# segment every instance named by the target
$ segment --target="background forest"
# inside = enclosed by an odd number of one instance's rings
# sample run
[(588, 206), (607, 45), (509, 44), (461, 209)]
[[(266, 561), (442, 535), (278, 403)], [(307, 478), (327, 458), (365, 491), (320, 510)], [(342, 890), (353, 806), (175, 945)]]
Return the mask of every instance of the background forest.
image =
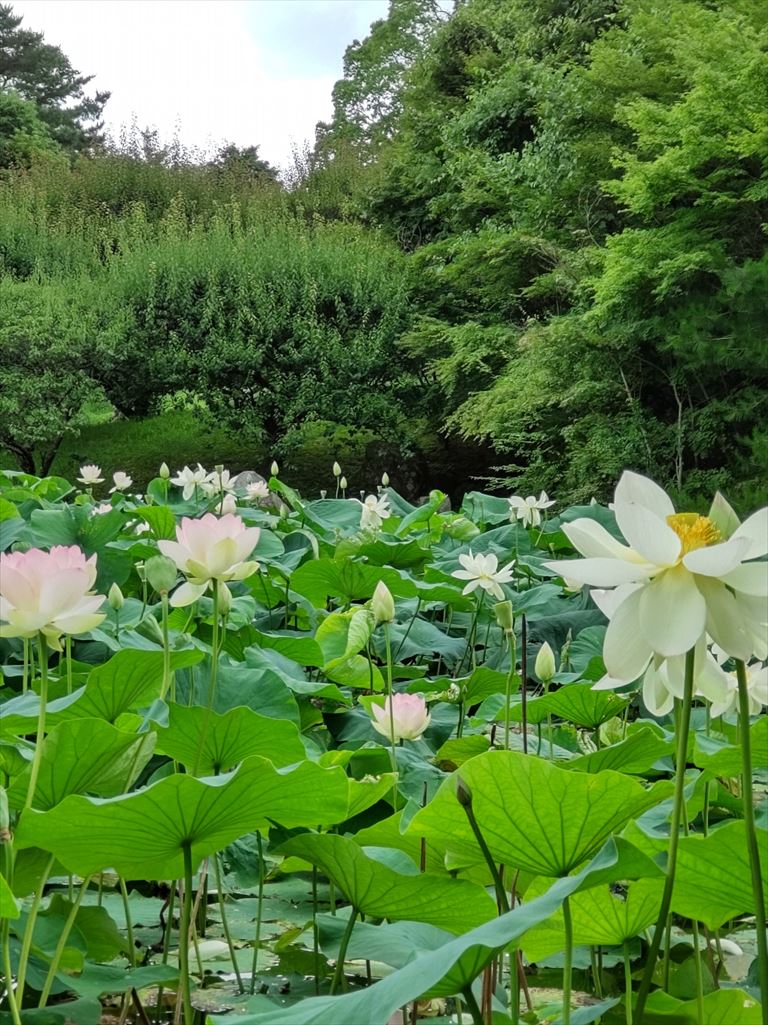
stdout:
[(437, 484), (457, 494), (483, 480), (500, 489), (547, 490), (564, 503), (604, 497), (624, 467), (646, 473), (689, 501), (720, 487), (741, 507), (758, 505), (768, 454), (766, 329), (768, 325), (768, 6), (751, 0), (461, 0), (449, 16), (431, 0), (391, 0), (389, 16), (348, 49), (330, 123), (318, 126), (316, 145), (278, 175), (252, 147), (199, 155), (135, 127), (116, 140), (104, 140), (99, 117), (109, 94), (95, 93), (58, 48), (25, 28), (10, 6), (0, 6), (0, 438), (6, 465), (69, 474), (85, 458), (147, 481), (161, 460), (262, 468), (275, 455), (302, 489), (326, 487), (333, 459), (341, 461), (353, 489), (372, 486), (385, 468), (401, 492), (417, 496)]

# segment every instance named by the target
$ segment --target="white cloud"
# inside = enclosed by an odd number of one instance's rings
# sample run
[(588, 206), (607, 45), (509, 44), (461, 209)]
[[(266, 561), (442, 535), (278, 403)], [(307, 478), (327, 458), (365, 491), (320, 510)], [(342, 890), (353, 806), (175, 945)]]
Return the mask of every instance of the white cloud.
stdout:
[(170, 139), (178, 123), (181, 141), (187, 145), (208, 148), (224, 140), (241, 145), (258, 144), (263, 157), (278, 165), (289, 163), (292, 145), (314, 138), (315, 123), (331, 116), (331, 89), (341, 72), (344, 48), (355, 38), (366, 36), (370, 22), (386, 14), (388, 0), (193, 0), (13, 0), (14, 11), (24, 17), (24, 27), (44, 32), (47, 41), (60, 46), (80, 72), (96, 75), (90, 87), (113, 92), (105, 110), (106, 127), (115, 134), (135, 117), (140, 127), (156, 126), (162, 139)]

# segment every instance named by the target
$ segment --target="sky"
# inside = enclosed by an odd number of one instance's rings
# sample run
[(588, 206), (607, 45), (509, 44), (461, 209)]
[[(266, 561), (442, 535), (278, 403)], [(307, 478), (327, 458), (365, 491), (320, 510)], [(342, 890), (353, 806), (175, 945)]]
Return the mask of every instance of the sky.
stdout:
[(290, 164), (292, 148), (314, 140), (315, 122), (331, 118), (331, 90), (341, 76), (344, 50), (354, 40), (366, 37), (371, 22), (386, 15), (389, 0), (11, 0), (14, 11), (24, 17), (24, 27), (44, 32), (46, 41), (60, 46), (80, 73), (95, 75), (88, 88), (112, 91), (105, 109), (105, 127), (115, 136), (135, 118), (139, 126), (158, 128), (161, 141), (172, 138), (178, 125), (180, 139), (185, 145), (210, 150), (222, 142), (260, 146), (260, 155), (279, 167)]

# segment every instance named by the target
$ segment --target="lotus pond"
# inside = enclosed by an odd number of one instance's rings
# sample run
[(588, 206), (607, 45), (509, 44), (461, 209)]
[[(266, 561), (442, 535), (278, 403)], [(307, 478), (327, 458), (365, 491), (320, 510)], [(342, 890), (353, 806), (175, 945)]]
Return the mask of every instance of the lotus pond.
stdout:
[(163, 472), (138, 497), (118, 472), (111, 491), (96, 467), (84, 467), (79, 482), (0, 473), (0, 947), (0, 1024), (219, 1022), (223, 1025), (380, 1025), (423, 1022), (669, 1025), (757, 1025), (768, 1022), (768, 964), (764, 913), (768, 881), (768, 685), (766, 668), (768, 512), (740, 519), (719, 494), (707, 515), (676, 511), (661, 488), (634, 473), (621, 476), (613, 503), (560, 509), (552, 500), (467, 494), (459, 510), (446, 510), (442, 492), (415, 507), (388, 486), (353, 500), (332, 480), (328, 498), (304, 499), (279, 478), (240, 484), (222, 469)]

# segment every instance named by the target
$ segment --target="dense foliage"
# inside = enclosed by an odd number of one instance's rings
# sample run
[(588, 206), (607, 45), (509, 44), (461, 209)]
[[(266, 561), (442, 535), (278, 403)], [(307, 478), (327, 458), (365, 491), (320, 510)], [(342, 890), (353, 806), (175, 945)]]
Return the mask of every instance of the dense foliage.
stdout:
[(413, 254), (420, 316), (403, 345), (433, 376), (432, 409), (440, 409), (450, 429), (491, 442), (508, 476), (527, 487), (542, 483), (581, 498), (600, 492), (621, 467), (634, 464), (691, 493), (721, 482), (739, 483), (746, 493), (758, 486), (765, 455), (766, 220), (768, 192), (767, 10), (751, 2), (677, 0), (661, 5), (650, 1), (468, 0), (433, 35), (409, 72), (397, 131), (368, 177), (361, 205), (369, 218), (386, 226)]

